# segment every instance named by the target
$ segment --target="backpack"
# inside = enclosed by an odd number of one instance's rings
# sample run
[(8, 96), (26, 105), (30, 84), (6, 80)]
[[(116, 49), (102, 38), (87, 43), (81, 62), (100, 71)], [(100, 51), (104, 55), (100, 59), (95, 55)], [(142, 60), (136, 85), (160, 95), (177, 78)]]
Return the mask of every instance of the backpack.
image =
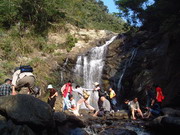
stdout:
[(88, 99), (90, 95), (89, 94), (86, 90), (83, 90), (83, 97), (84, 99)]
[(21, 72), (21, 73), (26, 72), (33, 72), (33, 68), (29, 65), (25, 66), (20, 66), (19, 68)]

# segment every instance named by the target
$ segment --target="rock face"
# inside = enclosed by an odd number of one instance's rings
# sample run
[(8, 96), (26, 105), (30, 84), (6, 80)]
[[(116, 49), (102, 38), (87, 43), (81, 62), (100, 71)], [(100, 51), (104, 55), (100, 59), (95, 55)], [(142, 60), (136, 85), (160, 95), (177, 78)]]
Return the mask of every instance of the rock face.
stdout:
[[(5, 135), (55, 135), (59, 134), (63, 135), (67, 135), (71, 134), (72, 131), (77, 128), (81, 128), (85, 127), (84, 122), (74, 116), (70, 116), (64, 113), (60, 112), (53, 113), (50, 106), (46, 103), (32, 96), (28, 95), (25, 95), (21, 94), (23, 95), (10, 96), (6, 96), (0, 97), (0, 134)], [(78, 131), (81, 132), (83, 131)]]
[[(134, 35), (130, 36), (128, 35), (119, 35), (117, 40), (112, 43), (109, 47), (103, 74), (104, 85), (106, 89), (110, 85), (115, 89), (119, 96), (120, 104), (126, 98), (130, 99), (134, 96), (137, 96), (142, 104), (145, 105), (145, 99), (146, 101), (145, 92), (145, 86), (148, 84), (158, 84), (162, 87), (165, 98), (164, 103), (163, 101), (163, 106), (172, 106), (176, 107), (180, 106), (180, 75), (180, 63), (179, 65), (180, 57), (180, 48), (179, 44), (180, 40), (177, 35), (179, 35), (173, 29), (172, 31), (161, 33), (163, 32), (158, 32), (140, 31)], [(132, 52), (136, 49), (136, 52)]]
[[(94, 47), (103, 45), (114, 36), (117, 35), (117, 34), (106, 31), (104, 32), (107, 34), (103, 35), (99, 36), (99, 38), (97, 34), (93, 35), (90, 36), (95, 37), (97, 38), (95, 38), (89, 42), (85, 44), (83, 43), (80, 45), (76, 45), (68, 55), (67, 56), (65, 60), (64, 58), (64, 63), (60, 65), (58, 71), (60, 71), (61, 78), (60, 76), (59, 79), (60, 79), (59, 81), (61, 86), (69, 80), (71, 80), (76, 83), (83, 82), (81, 79), (82, 78), (76, 80), (75, 73), (74, 75), (74, 70), (77, 60), (77, 56), (79, 56), (88, 53), (88, 51)], [(76, 81), (79, 80), (81, 81)]]

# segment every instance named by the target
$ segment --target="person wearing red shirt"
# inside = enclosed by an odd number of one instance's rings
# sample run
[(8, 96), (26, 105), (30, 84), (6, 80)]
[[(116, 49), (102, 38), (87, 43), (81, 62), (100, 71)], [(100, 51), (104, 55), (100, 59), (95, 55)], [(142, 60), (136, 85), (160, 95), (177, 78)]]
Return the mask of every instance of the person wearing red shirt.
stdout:
[(164, 101), (164, 96), (162, 90), (161, 86), (160, 88), (159, 85), (156, 85), (155, 89), (156, 91), (156, 102), (161, 106), (163, 99)]
[(67, 108), (67, 107), (69, 99), (68, 97), (71, 93), (72, 95), (72, 85), (71, 81), (68, 81), (68, 83), (64, 84), (62, 88), (61, 87), (61, 91), (63, 98), (63, 111), (68, 109)]

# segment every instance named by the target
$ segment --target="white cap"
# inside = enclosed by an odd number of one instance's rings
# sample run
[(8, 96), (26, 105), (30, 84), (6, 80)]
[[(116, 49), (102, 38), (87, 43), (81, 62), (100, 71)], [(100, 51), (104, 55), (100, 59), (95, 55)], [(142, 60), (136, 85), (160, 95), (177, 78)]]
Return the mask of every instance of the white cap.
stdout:
[(53, 87), (50, 83), (47, 88), (48, 89), (52, 89)]
[(100, 84), (97, 82), (94, 83), (95, 87), (96, 86)]

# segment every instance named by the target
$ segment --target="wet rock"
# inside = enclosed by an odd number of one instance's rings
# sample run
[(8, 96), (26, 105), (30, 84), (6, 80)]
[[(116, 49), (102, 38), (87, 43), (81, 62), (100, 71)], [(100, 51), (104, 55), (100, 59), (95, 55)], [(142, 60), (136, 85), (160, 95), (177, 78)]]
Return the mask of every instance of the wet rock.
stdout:
[(84, 122), (77, 117), (73, 115), (69, 115), (71, 116), (68, 116), (66, 122), (68, 123), (68, 127), (71, 128), (78, 128), (76, 127), (80, 128), (84, 128), (86, 126)]
[(180, 127), (180, 117), (163, 117), (161, 121), (161, 123), (165, 128), (169, 128), (169, 130), (172, 129), (173, 130), (177, 130), (178, 131)]
[(88, 134), (84, 129), (78, 128), (76, 128), (70, 131), (70, 135), (88, 135)]
[(32, 96), (28, 95), (16, 95), (14, 96), (9, 96), (1, 97), (0, 100), (0, 111), (6, 114), (8, 118), (9, 118), (18, 123), (22, 123), (31, 125), (42, 126), (47, 126), (52, 127), (53, 125), (53, 120), (52, 111), (49, 105), (46, 103)]
[(13, 131), (10, 133), (13, 135), (37, 135), (26, 125), (22, 125), (24, 126), (17, 125), (19, 126), (14, 127)]
[(159, 132), (165, 133), (170, 132), (174, 133), (172, 132), (176, 131), (176, 134), (180, 134), (179, 127), (180, 129), (180, 117), (175, 117), (165, 116), (161, 116), (155, 119), (147, 125), (146, 126), (152, 130), (156, 130), (154, 131)]
[(180, 110), (176, 110), (172, 108), (163, 108), (162, 111), (164, 115), (172, 116), (176, 116), (180, 117)]
[(7, 123), (3, 121), (0, 121), (0, 134), (2, 135), (6, 133), (7, 133), (8, 129)]
[(126, 129), (120, 129), (110, 128), (106, 130), (99, 133), (99, 135), (111, 135), (109, 134), (114, 135), (137, 135), (137, 133), (133, 131)]
[(124, 119), (122, 118), (127, 119), (129, 118), (129, 112), (126, 110), (121, 110), (117, 112), (116, 112), (112, 115), (115, 115), (113, 116), (119, 118), (120, 119)]
[(67, 120), (67, 115), (65, 113), (61, 112), (55, 112), (54, 114), (54, 118), (55, 122), (62, 123)]

